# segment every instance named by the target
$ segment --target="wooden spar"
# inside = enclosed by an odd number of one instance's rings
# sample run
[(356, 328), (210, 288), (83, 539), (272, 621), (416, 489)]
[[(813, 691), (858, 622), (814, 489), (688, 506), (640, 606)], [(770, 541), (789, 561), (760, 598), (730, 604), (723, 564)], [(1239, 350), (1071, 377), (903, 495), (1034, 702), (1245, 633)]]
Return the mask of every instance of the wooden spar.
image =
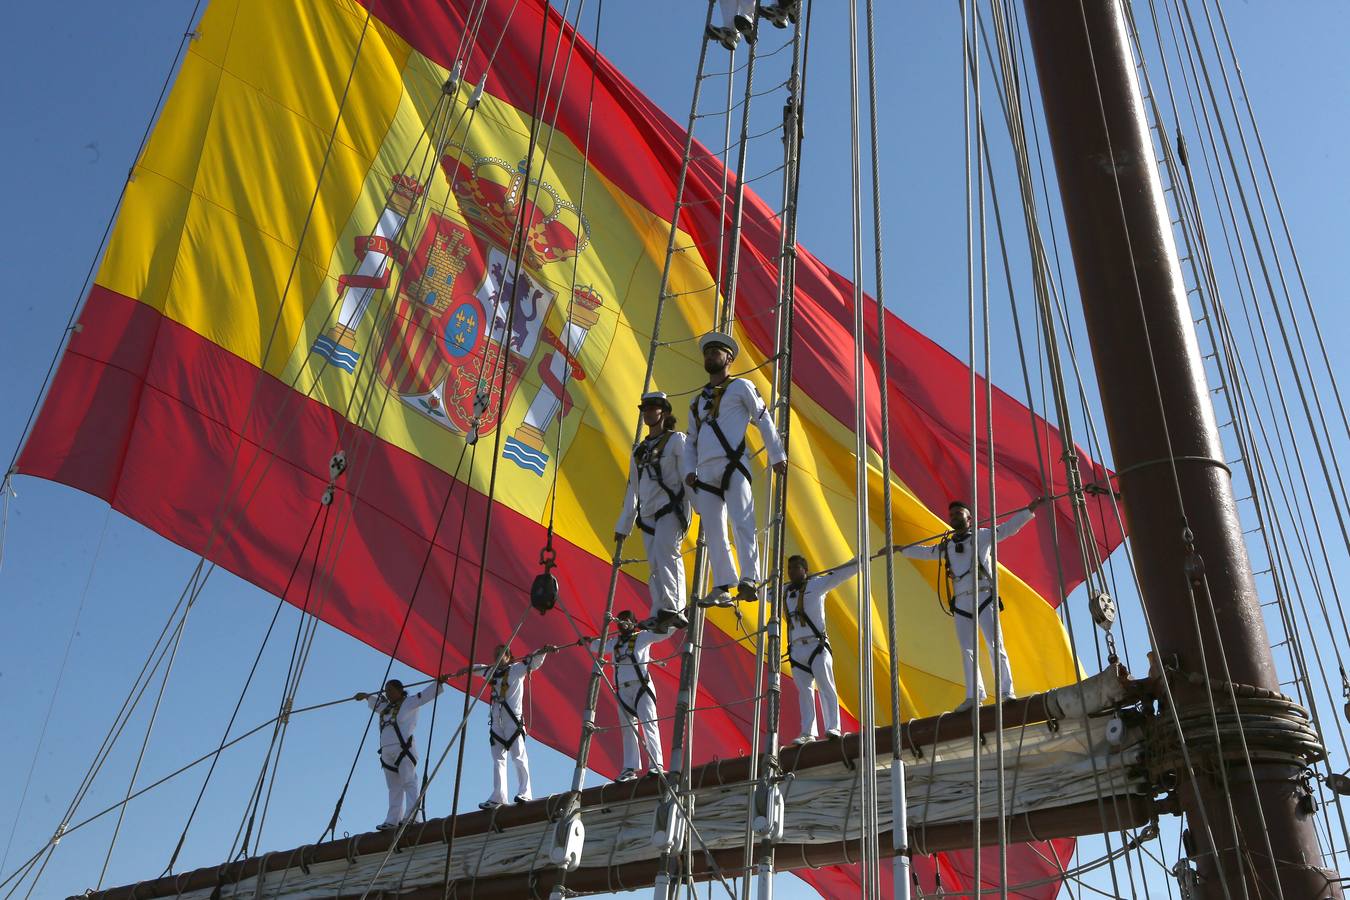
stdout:
[[(1008, 817), (1006, 825), (1008, 841), (1019, 842), (1043, 840), (1140, 827), (1148, 823), (1154, 814), (1152, 800), (1137, 796), (1122, 796)], [(658, 869), (656, 858), (612, 867), (581, 868), (567, 874), (567, 889), (581, 893), (630, 890), (650, 886)], [(839, 842), (803, 844), (775, 844), (775, 870), (782, 871), (858, 863), (861, 853), (860, 839)], [(556, 880), (556, 870), (542, 870), (531, 873), (475, 879), (470, 893), (474, 900), (510, 900), (547, 895)], [(911, 851), (923, 854), (969, 847), (972, 828), (967, 821), (910, 831)], [(740, 847), (713, 851), (719, 872), (740, 874), (745, 852)], [(446, 894), (445, 886), (435, 885), (392, 895), (400, 900), (441, 900)], [(692, 878), (705, 881), (716, 877), (705, 853), (695, 852)], [(997, 821), (988, 819), (981, 830), (983, 847), (998, 844)], [(878, 836), (881, 857), (893, 855), (890, 831)], [(470, 892), (467, 886), (450, 890), (451, 897)], [(358, 900), (360, 893), (340, 897), (336, 900)]]
[[(1158, 659), (1171, 670), (1275, 691), (1279, 688), (1209, 394), (1119, 0), (1066, 4), (1026, 0), (1025, 11), (1087, 327), (1143, 599), (1156, 633)], [(1178, 772), (1180, 802), (1187, 816), (1204, 896), (1318, 898), (1343, 896), (1323, 866), (1312, 818), (1300, 810), (1302, 768), (1296, 765), (1254, 765), (1239, 760), (1200, 767), (1197, 777)], [(1201, 680), (1179, 678), (1174, 693), (1177, 709), (1232, 708), (1226, 689), (1210, 691)], [(1241, 755), (1235, 740), (1224, 751)]]
[[(395, 841), (394, 831), (363, 835), (261, 856), (81, 896), (95, 900), (145, 900), (230, 885), (261, 874), (386, 852)], [(1096, 711), (1134, 702), (1148, 693), (1148, 687), (1128, 680), (1122, 670), (1113, 669), (1075, 685), (1004, 703), (1003, 718), (1009, 728), (1082, 714), (1070, 710)], [(1155, 812), (1151, 799), (1136, 796), (1031, 812), (1008, 820), (1011, 834), (1019, 840), (1099, 833), (1142, 824)], [(453, 826), (457, 838), (545, 822), (557, 815), (571, 794), (564, 793), (487, 812), (474, 812), (410, 826), (398, 844), (400, 849), (445, 842)], [(837, 739), (789, 747), (779, 752), (784, 774), (861, 759), (861, 735), (856, 733)], [(903, 751), (916, 753), (946, 741), (967, 740), (972, 736), (971, 716), (946, 714), (906, 722), (900, 730)], [(805, 845), (775, 845), (780, 868), (829, 865), (856, 859), (856, 841)], [(586, 789), (579, 795), (582, 809), (615, 805), (661, 795), (659, 779), (649, 777), (626, 783), (610, 783)], [(749, 757), (710, 762), (689, 771), (691, 789), (744, 785), (750, 774)], [(969, 846), (970, 824), (936, 825), (923, 829), (911, 822), (911, 847), (918, 853)], [(644, 877), (649, 885), (657, 867), (655, 859), (616, 868), (632, 887)], [(877, 758), (890, 755), (894, 731), (889, 724), (874, 730)], [(585, 890), (578, 878), (598, 878), (610, 868), (591, 868), (583, 867), (567, 875), (568, 889)], [(980, 732), (985, 735), (995, 729), (995, 709), (989, 705), (980, 710)], [(718, 865), (736, 869), (743, 865), (743, 849), (735, 848), (725, 860), (718, 856)], [(498, 879), (480, 878), (475, 883), (474, 896), (483, 896), (477, 884), (516, 884), (507, 876)], [(495, 896), (529, 896), (508, 891)], [(997, 835), (992, 825), (981, 834)], [(694, 861), (706, 858), (696, 851)], [(535, 877), (554, 876), (540, 871)]]

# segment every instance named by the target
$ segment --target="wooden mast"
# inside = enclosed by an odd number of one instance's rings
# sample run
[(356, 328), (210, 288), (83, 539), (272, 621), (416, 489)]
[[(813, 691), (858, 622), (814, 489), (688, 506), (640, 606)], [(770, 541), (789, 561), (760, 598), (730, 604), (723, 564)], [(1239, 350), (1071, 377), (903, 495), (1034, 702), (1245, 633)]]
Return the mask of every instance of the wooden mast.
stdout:
[(1210, 686), (1200, 679), (1173, 678), (1174, 707), (1196, 725), (1182, 729), (1194, 748), (1194, 776), (1178, 771), (1177, 796), (1187, 816), (1202, 897), (1340, 898), (1323, 864), (1298, 764), (1255, 761), (1249, 770), (1238, 734), (1223, 732), (1223, 756), (1214, 751), (1213, 710), (1230, 715), (1235, 705), (1226, 681), (1278, 693), (1279, 686), (1218, 434), (1119, 0), (1066, 3), (1025, 0), (1026, 15), (1093, 356), (1145, 606), (1151, 617), (1159, 660), (1182, 676), (1208, 672)]

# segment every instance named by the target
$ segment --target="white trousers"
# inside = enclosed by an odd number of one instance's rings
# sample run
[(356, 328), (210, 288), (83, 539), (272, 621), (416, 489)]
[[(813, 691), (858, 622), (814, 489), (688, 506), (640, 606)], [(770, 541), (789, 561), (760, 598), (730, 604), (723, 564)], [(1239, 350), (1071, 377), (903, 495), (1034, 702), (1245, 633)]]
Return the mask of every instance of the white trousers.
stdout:
[(753, 19), (755, 14), (756, 6), (756, 0), (719, 0), (724, 26), (728, 28), (734, 28), (733, 17), (738, 14)]
[[(823, 650), (815, 659), (809, 672), (793, 663), (792, 675), (797, 687), (801, 718), (801, 735), (817, 738), (816, 697), (819, 692), (821, 715), (826, 731), (840, 729), (840, 709), (833, 671), (832, 654), (827, 650)], [(790, 645), (793, 658), (805, 661), (813, 650), (816, 642), (813, 637), (807, 644), (796, 640)]]
[[(714, 586), (730, 588), (741, 582), (759, 582), (761, 578), (756, 533), (754, 502), (750, 481), (738, 470), (733, 472), (724, 499), (708, 491), (698, 490), (694, 492), (694, 503), (702, 521)], [(703, 483), (720, 485), (726, 463), (721, 460), (697, 467), (696, 477)], [(737, 559), (740, 565), (740, 575), (732, 560), (730, 540), (728, 534), (728, 520), (735, 542)]]
[(532, 799), (528, 759), (525, 736), (522, 734), (514, 741), (508, 750), (495, 740), (490, 742), (493, 767), (493, 792), (489, 800), (499, 804), (508, 803), (507, 760), (509, 755), (514, 770), (517, 784), (517, 795), (527, 800)]
[[(623, 702), (620, 706), (620, 716), (624, 726), (621, 730), (623, 742), (623, 768), (637, 770), (643, 769), (641, 749), (645, 749), (649, 767), (664, 768), (656, 706), (650, 693), (640, 692), (640, 682), (618, 685), (619, 694)], [(625, 705), (639, 713), (636, 718), (625, 709)]]
[[(388, 809), (384, 824), (399, 825), (405, 817), (410, 818), (416, 813), (420, 791), (416, 771), (416, 766), (412, 759), (405, 757), (398, 764), (397, 772), (382, 767), (388, 791)], [(400, 752), (398, 745), (391, 748), (381, 748), (380, 754), (382, 762), (392, 765)]]
[(672, 512), (660, 517), (654, 523), (648, 523), (653, 528), (654, 534), (642, 533), (650, 572), (648, 581), (651, 604), (651, 615), (655, 615), (658, 611), (682, 609), (686, 602), (685, 572), (681, 551), (686, 530), (681, 528), (678, 516)]
[[(967, 698), (977, 698), (981, 702), (987, 697), (976, 655), (975, 620), (956, 611), (954, 618), (957, 637), (963, 654)], [(994, 636), (997, 625), (996, 614), (997, 599), (986, 606), (978, 615), (979, 628), (992, 659), (996, 656), (1000, 674), (1000, 693), (1003, 698), (1014, 692), (1010, 663), (1005, 644), (1000, 640), (997, 655), (994, 651)], [(972, 606), (968, 593), (955, 597), (955, 605), (958, 610), (970, 610)]]

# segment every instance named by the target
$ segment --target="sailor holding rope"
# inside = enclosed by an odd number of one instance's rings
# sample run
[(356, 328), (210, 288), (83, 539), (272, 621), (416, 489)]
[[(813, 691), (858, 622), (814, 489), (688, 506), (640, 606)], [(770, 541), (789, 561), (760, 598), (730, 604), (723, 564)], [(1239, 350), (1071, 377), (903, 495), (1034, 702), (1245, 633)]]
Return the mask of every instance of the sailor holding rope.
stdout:
[[(623, 723), (623, 770), (617, 780), (626, 781), (636, 778), (642, 767), (642, 752), (645, 748), (649, 768), (648, 774), (659, 774), (664, 770), (663, 755), (658, 725), (655, 689), (648, 670), (653, 645), (668, 638), (671, 632), (660, 633), (641, 630), (632, 611), (624, 610), (616, 614), (617, 633), (604, 644), (603, 655), (612, 655), (615, 673), (616, 695)], [(598, 638), (592, 644), (593, 651), (601, 652)]]
[[(727, 369), (739, 350), (732, 336), (712, 331), (701, 338), (700, 345), (709, 382), (692, 401), (689, 410), (688, 436), (682, 461), (685, 482), (694, 492), (694, 504), (702, 520), (714, 587), (700, 606), (734, 606), (730, 590), (736, 586), (739, 600), (757, 600), (760, 575), (755, 513), (745, 432), (752, 424), (760, 431), (771, 467), (781, 476), (787, 473), (786, 454), (772, 419), (754, 384), (746, 378), (730, 378)], [(734, 534), (739, 571), (732, 560), (727, 519)]]
[[(995, 655), (995, 631), (998, 627), (997, 610), (1003, 607), (995, 592), (991, 553), (993, 541), (1011, 537), (1027, 524), (1044, 498), (1034, 498), (1027, 507), (1015, 513), (995, 528), (980, 528), (972, 533), (973, 521), (970, 509), (962, 500), (952, 500), (949, 505), (949, 522), (952, 530), (942, 537), (937, 544), (896, 547), (903, 555), (911, 558), (937, 560), (944, 569), (943, 583), (947, 593), (946, 610), (953, 616), (958, 640), (963, 654), (967, 698), (954, 711), (963, 712), (986, 700), (986, 692), (976, 658), (976, 627), (999, 668), (1000, 700), (1015, 699), (1013, 679), (1005, 643), (999, 638)], [(973, 556), (977, 545), (980, 555), (978, 564)]]
[(649, 434), (634, 449), (631, 460), (627, 488), (615, 532), (616, 545), (628, 535), (635, 524), (642, 531), (649, 569), (650, 617), (642, 622), (644, 628), (663, 630), (685, 627), (688, 623), (682, 611), (685, 600), (685, 573), (681, 551), (690, 520), (690, 502), (681, 471), (681, 459), (685, 451), (686, 435), (674, 429), (676, 422), (668, 396), (659, 390), (643, 394), (639, 407)]
[(504, 806), (507, 800), (507, 761), (509, 757), (515, 772), (517, 788), (513, 803), (523, 803), (532, 799), (528, 757), (525, 740), (527, 732), (524, 720), (524, 686), (526, 675), (542, 667), (547, 655), (560, 649), (554, 645), (547, 645), (517, 660), (507, 645), (498, 645), (494, 651), (494, 662), (490, 664), (474, 664), (453, 674), (457, 677), (469, 672), (479, 675), (489, 682), (491, 694), (489, 717), (489, 741), (493, 766), (493, 792), (489, 799), (479, 804), (479, 809), (490, 810)]
[(788, 652), (793, 678), (797, 686), (801, 717), (801, 733), (794, 743), (800, 744), (817, 739), (816, 697), (819, 692), (821, 715), (827, 737), (841, 736), (839, 701), (834, 679), (832, 654), (825, 621), (825, 597), (858, 574), (858, 562), (855, 558), (823, 572), (809, 575), (805, 556), (797, 554), (788, 558), (788, 582), (785, 593), (785, 608), (788, 621)]
[(384, 771), (388, 792), (388, 810), (386, 818), (376, 829), (381, 831), (399, 828), (405, 819), (411, 820), (417, 812), (420, 791), (416, 774), (417, 763), (414, 733), (418, 718), (418, 709), (440, 693), (452, 676), (444, 675), (415, 695), (408, 696), (401, 680), (391, 679), (386, 682), (383, 692), (372, 694), (358, 691), (353, 699), (366, 702), (379, 718), (379, 760)]

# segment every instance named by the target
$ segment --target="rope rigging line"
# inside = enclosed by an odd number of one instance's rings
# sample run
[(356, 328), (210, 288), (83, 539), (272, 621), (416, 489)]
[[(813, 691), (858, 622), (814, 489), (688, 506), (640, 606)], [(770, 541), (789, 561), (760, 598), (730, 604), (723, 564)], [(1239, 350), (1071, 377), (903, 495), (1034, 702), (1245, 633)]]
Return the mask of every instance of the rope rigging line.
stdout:
[[(859, 32), (857, 3), (851, 1), (848, 6), (849, 60), (849, 102), (851, 201), (851, 266), (854, 348), (853, 360), (854, 436), (855, 546), (859, 558), (855, 598), (859, 627), (858, 636), (860, 729), (867, 739), (860, 742), (859, 790), (862, 818), (861, 854), (862, 870), (862, 897), (872, 900), (881, 896), (877, 786), (876, 782), (875, 707), (874, 647), (870, 565), (868, 564), (870, 536), (867, 406), (866, 300), (863, 288), (863, 245), (859, 61)], [(882, 471), (883, 482), (889, 482), (890, 471)], [(883, 327), (885, 311), (879, 311)], [(881, 385), (883, 394), (889, 385)]]
[[(1262, 529), (1270, 562), (1268, 570), (1277, 570), (1281, 569), (1281, 556), (1272, 545), (1271, 532), (1264, 525), (1263, 504), (1268, 504), (1278, 520), (1279, 512), (1271, 497), (1260, 452), (1256, 450), (1250, 419), (1252, 411), (1260, 421), (1261, 415), (1259, 408), (1249, 412), (1244, 394), (1245, 386), (1245, 368), (1240, 355), (1233, 348), (1233, 340), (1217, 289), (1217, 285), (1210, 274), (1210, 289), (1214, 299), (1222, 343), (1215, 342), (1216, 350), (1223, 349), (1226, 356), (1224, 363), (1233, 371), (1232, 383), (1235, 389), (1229, 397), (1230, 407), (1230, 419), (1237, 427), (1236, 432), (1240, 445), (1243, 449), (1241, 456), (1254, 471), (1249, 472), (1249, 481), (1252, 486), (1252, 495), (1258, 519), (1258, 527)], [(1297, 629), (1293, 624), (1292, 611), (1288, 609), (1287, 588), (1282, 586), (1283, 575), (1282, 571), (1275, 571), (1274, 583), (1281, 612), (1281, 620), (1288, 638), (1282, 643), (1289, 647), (1290, 658), (1296, 674), (1295, 684), (1299, 682), (1300, 668), (1302, 681), (1307, 688), (1307, 697), (1314, 719), (1321, 730), (1320, 719), (1317, 713), (1311, 685), (1307, 680), (1306, 656)], [(1213, 272), (1207, 245), (1203, 239), (1203, 224), (1197, 217), (1196, 228), (1201, 234), (1201, 248), (1205, 255), (1207, 271)], [(1178, 108), (1171, 87), (1171, 79), (1167, 69), (1166, 55), (1162, 50), (1160, 42), (1159, 46), (1168, 88), (1174, 110)], [(1347, 833), (1340, 795), (1333, 792), (1332, 796), (1336, 803), (1343, 836)], [(1198, 206), (1189, 165), (1185, 172), (1193, 208)], [(1285, 533), (1277, 524), (1276, 533), (1276, 542), (1280, 544), (1284, 555), (1288, 555)], [(1209, 145), (1202, 143), (1202, 158), (1206, 167), (1211, 173), (1211, 185), (1214, 181), (1209, 160)], [(1323, 841), (1324, 845), (1332, 853), (1336, 852), (1327, 822), (1327, 835)], [(1314, 575), (1314, 589), (1326, 615), (1325, 602), (1321, 595), (1320, 588)], [(1330, 687), (1324, 678), (1323, 683), (1333, 707), (1337, 704), (1331, 694)], [(1344, 734), (1339, 721), (1339, 717), (1333, 717), (1337, 724), (1337, 730), (1344, 746)], [(1300, 547), (1306, 559), (1307, 555), (1306, 540), (1300, 540)], [(1301, 595), (1297, 595), (1306, 620), (1307, 612)], [(1190, 88), (1188, 83), (1187, 91), (1192, 103), (1193, 115), (1195, 111), (1194, 97), (1190, 95)], [(1204, 317), (1212, 329), (1213, 323), (1207, 311)], [(1320, 652), (1314, 642), (1314, 651), (1318, 658), (1320, 667)], [(1154, 10), (1155, 32), (1160, 33), (1156, 20), (1156, 12)], [(1258, 351), (1258, 363), (1264, 367), (1264, 361)], [(1243, 296), (1244, 310), (1246, 301), (1239, 282), (1239, 293)], [(1314, 571), (1310, 559), (1307, 563), (1310, 573)], [(1228, 240), (1226, 222), (1224, 226), (1225, 240)], [(1324, 760), (1329, 772), (1330, 768), (1330, 760)], [(1326, 620), (1328, 630), (1332, 629), (1331, 622)], [(1264, 440), (1264, 423), (1260, 424)], [(1267, 401), (1269, 402), (1269, 388), (1267, 383)], [(1261, 499), (1263, 492), (1266, 496), (1266, 502)], [(1201, 298), (1203, 303), (1205, 293), (1201, 291)], [(1277, 468), (1277, 477), (1283, 478)], [(1237, 410), (1232, 409), (1236, 400)], [(1284, 454), (1282, 445), (1279, 453)], [(1178, 123), (1178, 133), (1182, 129)], [(1222, 376), (1223, 369), (1221, 365), (1220, 372)], [(1335, 649), (1339, 657), (1339, 648)], [(1219, 179), (1223, 180), (1222, 171)], [(1305, 479), (1304, 485), (1306, 491), (1307, 487)], [(1288, 464), (1286, 459), (1285, 464), (1287, 470)], [(1326, 552), (1323, 545), (1324, 558)], [(1250, 317), (1248, 323), (1250, 332)], [(1232, 209), (1230, 200), (1230, 214)], [(1333, 592), (1335, 587), (1333, 580)]]
[[(1246, 468), (1253, 507), (1272, 570), (1280, 564), (1280, 552), (1287, 554), (1285, 531), (1277, 525), (1275, 538), (1265, 523), (1265, 507), (1271, 496), (1265, 479), (1263, 453), (1256, 445), (1246, 396), (1245, 367), (1238, 353), (1214, 273), (1213, 262), (1189, 165), (1184, 165), (1184, 179), (1177, 171), (1176, 159), (1165, 132), (1159, 127), (1159, 138), (1174, 185), (1184, 181), (1187, 193), (1177, 195), (1183, 234), (1189, 235), (1192, 228), (1197, 236), (1189, 259), (1197, 282), (1197, 293), (1216, 356), (1221, 355), (1218, 371), (1225, 396), (1240, 451), (1239, 456)], [(1277, 575), (1274, 583), (1289, 654), (1300, 696), (1309, 707), (1316, 726), (1321, 733), (1321, 721), (1310, 681), (1301, 637), (1294, 623), (1287, 592)], [(1159, 50), (1169, 99), (1175, 112), (1177, 106), (1165, 53), (1159, 40)], [(1341, 795), (1332, 791), (1343, 836), (1350, 844), (1350, 834), (1347, 830)], [(1339, 717), (1332, 716), (1344, 746), (1345, 740)], [(1148, 84), (1147, 66), (1140, 49), (1140, 67)], [(1155, 119), (1160, 120), (1162, 115), (1153, 100)], [(1161, 34), (1153, 8), (1155, 35)], [(1334, 852), (1334, 843), (1328, 835), (1326, 846)], [(1207, 167), (1209, 146), (1205, 145), (1203, 156)], [(1322, 761), (1329, 774), (1331, 769), (1328, 757)], [(1336, 703), (1324, 678), (1332, 706)], [(1177, 134), (1183, 133), (1178, 119)], [(1332, 642), (1338, 658), (1340, 649)], [(1332, 628), (1329, 618), (1326, 622), (1329, 632)], [(1210, 301), (1215, 307), (1211, 316)], [(1203, 262), (1203, 280), (1200, 268)], [(1216, 323), (1219, 334), (1215, 337)], [(1150, 100), (1153, 94), (1150, 83)]]
[[(1014, 148), (1022, 194), (1024, 217), (1033, 263), (1044, 260), (1035, 211), (1034, 196), (1029, 190), (1030, 182), (1024, 134), (1021, 129), (1019, 80), (1009, 50), (1008, 21), (1015, 21), (996, 3), (992, 7), (995, 32), (998, 36), (999, 56), (997, 68), (986, 30), (981, 22), (981, 34), (996, 84), (1000, 89), (999, 97)], [(1031, 389), (1016, 297), (1002, 220), (996, 181), (990, 178), (989, 191), (1011, 309), (1015, 335), (1027, 394), (1029, 413), (1033, 418), (1032, 434), (1040, 467), (1041, 482), (1048, 490), (1050, 483), (1041, 451), (1039, 430), (1035, 425), (1035, 404)], [(1073, 444), (1071, 431), (1066, 427), (1060, 429), (1065, 452), (1062, 457), (1071, 487), (1064, 493), (1075, 501), (1075, 528), (1083, 558), (1084, 569), (1089, 585), (1100, 563), (1095, 566), (1085, 548), (1092, 537), (1082, 508), (1083, 490), (1077, 471), (1076, 454), (1072, 453)], [(1053, 328), (1048, 328), (1047, 336), (1051, 349), (1051, 373), (1056, 401), (1061, 417), (1067, 417), (1067, 404)], [(1033, 283), (1041, 310), (1047, 302), (1045, 272), (1043, 267), (1036, 264), (1033, 268)], [(1063, 565), (1058, 546), (1058, 529), (1053, 543), (1061, 601), (1068, 601), (1064, 586)], [(979, 131), (980, 147), (985, 166), (992, 172), (993, 166), (986, 134), (982, 124)], [(1098, 807), (1103, 824), (1107, 819), (1095, 759), (1093, 765)], [(1079, 656), (1071, 617), (1066, 624), (1074, 657)], [(1113, 862), (1110, 874), (1116, 891), (1121, 892)], [(1108, 831), (1104, 837), (1109, 854), (1111, 850), (1111, 839)], [(1068, 619), (1071, 607), (1064, 603), (1063, 613)], [(992, 461), (993, 439), (990, 433), (989, 440)], [(1111, 650), (1111, 662), (1115, 663), (1114, 646)], [(1004, 874), (999, 883), (1006, 884), (1008, 879)], [(1091, 722), (1085, 721), (1085, 725), (1091, 734)], [(1001, 82), (998, 76), (1001, 67), (1003, 75)], [(992, 423), (992, 416), (987, 412), (987, 419)], [(1005, 793), (1001, 788), (999, 794), (1001, 799)], [(1133, 891), (1133, 876), (1131, 872), (1130, 878)]]
[(64, 678), (75, 639), (79, 633), (79, 625), (85, 609), (97, 564), (101, 556), (108, 529), (111, 522), (112, 511), (110, 506), (106, 514), (79, 600), (76, 612), (52, 689), (51, 697), (39, 731), (33, 754), (24, 781), (24, 786), (14, 812), (14, 818), (3, 852), (0, 856), (0, 874), (6, 870), (8, 858), (23, 810), (33, 783), (33, 777), (46, 736)]
[[(121, 733), (125, 729), (168, 652), (172, 638), (181, 622), (180, 615), (189, 594), (191, 581), (181, 594), (150, 650), (122, 705), (105, 735), (50, 841), (18, 869), (0, 883), (0, 887), (20, 878), (5, 896), (5, 900), (12, 896), (33, 866), (41, 862), (34, 876), (34, 887), (40, 878), (54, 850), (56, 843), (64, 832), (106, 761)], [(192, 580), (201, 575), (203, 563), (199, 562), (193, 572)]]
[[(9, 461), (0, 479), (6, 485), (15, 470), (16, 463), (64, 350), (66, 339), (77, 330), (76, 318), (83, 307), (107, 244), (137, 163), (142, 157), (170, 86), (188, 45), (200, 35), (193, 27), (201, 7), (202, 0), (195, 0), (187, 19), (179, 42), (148, 116), (126, 177), (122, 182), (94, 251), (56, 346), (25, 419)], [(0, 539), (0, 552), (4, 542)]]

